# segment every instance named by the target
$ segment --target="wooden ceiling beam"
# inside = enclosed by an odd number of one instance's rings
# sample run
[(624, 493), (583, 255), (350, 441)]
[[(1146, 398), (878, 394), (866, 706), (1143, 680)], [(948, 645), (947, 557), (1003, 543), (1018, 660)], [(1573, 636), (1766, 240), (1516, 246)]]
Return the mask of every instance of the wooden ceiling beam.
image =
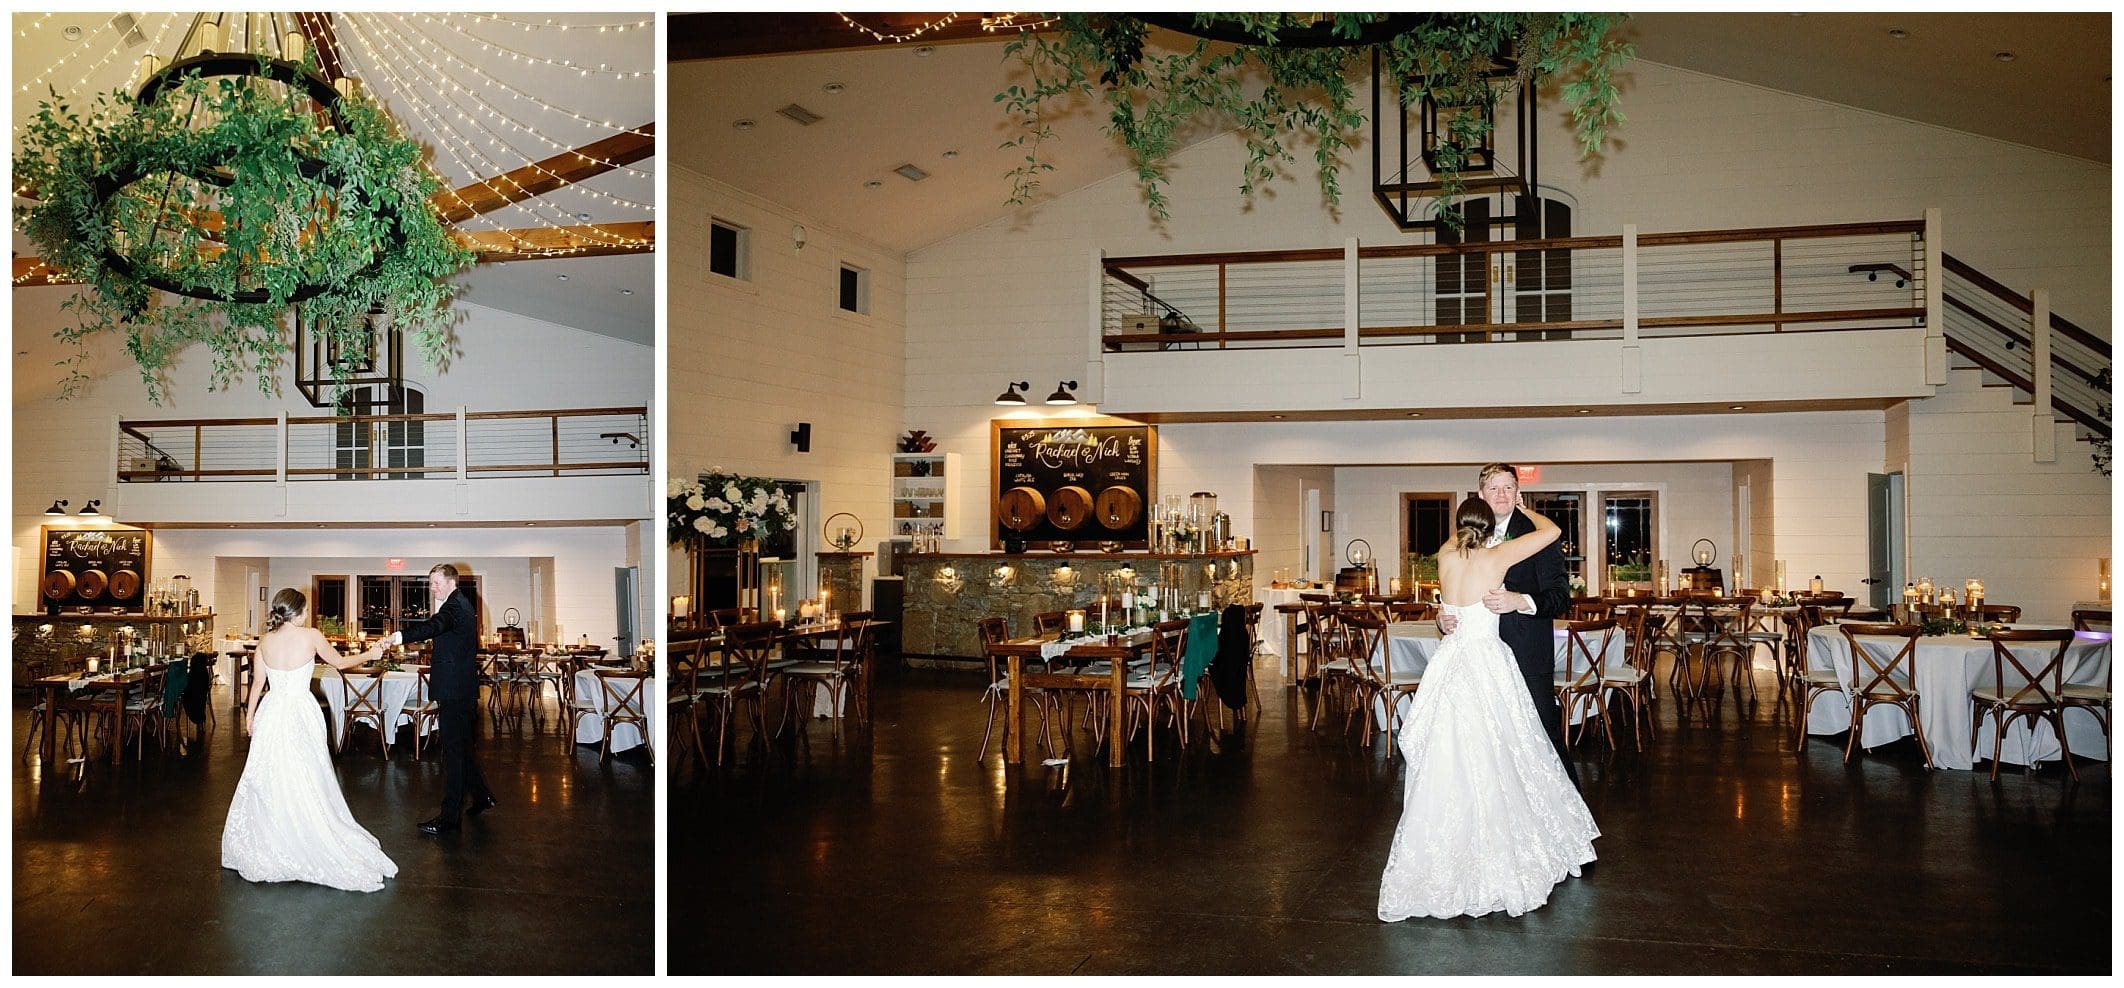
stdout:
[(443, 222), (454, 224), (605, 173), (655, 155), (654, 121), (642, 126), (492, 177), (471, 183), (452, 191), (438, 193), (430, 199)]
[[(912, 45), (974, 40), (1006, 40), (1015, 34), (1012, 30), (988, 31), (981, 27), (985, 13), (960, 13), (948, 24), (922, 33), (919, 38), (903, 42), (880, 41), (845, 22), (840, 15), (832, 12), (801, 13), (672, 14), (668, 16), (668, 62), (886, 46), (898, 44)], [(849, 15), (871, 30), (886, 35), (906, 35), (948, 16), (944, 13), (886, 13), (866, 12)]]
[(517, 261), (649, 253), (655, 251), (655, 222), (649, 221), (624, 223), (594, 224), (559, 227), (486, 231), (456, 231), (454, 235), (460, 243), (476, 252), (479, 264)]

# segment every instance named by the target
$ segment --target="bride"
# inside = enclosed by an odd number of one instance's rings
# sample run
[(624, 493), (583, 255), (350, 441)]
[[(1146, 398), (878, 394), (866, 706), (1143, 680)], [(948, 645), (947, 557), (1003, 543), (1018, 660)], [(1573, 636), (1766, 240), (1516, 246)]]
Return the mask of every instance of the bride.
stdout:
[(351, 891), (376, 891), (398, 870), (374, 837), (352, 818), (340, 788), (326, 746), (325, 724), (310, 689), (313, 661), (320, 660), (342, 670), (382, 656), (382, 645), (364, 653), (344, 657), (315, 629), (307, 626), (306, 595), (290, 587), (277, 593), (255, 655), (265, 672), (253, 677), (244, 727), (252, 739), (249, 756), (234, 795), (222, 837), (222, 864), (252, 882), (303, 881)]
[(1536, 526), (1532, 533), (1484, 549), (1496, 519), (1493, 508), (1473, 495), (1458, 505), (1455, 534), (1438, 553), (1444, 606), (1456, 613), (1458, 624), (1429, 662), (1397, 742), (1406, 760), (1404, 807), (1383, 876), (1377, 910), (1382, 922), (1417, 917), (1479, 916), (1502, 909), (1515, 917), (1545, 904), (1553, 887), (1596, 858), (1590, 842), (1600, 834), (1584, 802), (1563, 771), (1553, 745), (1538, 718), (1510, 649), (1498, 636), (1498, 617), (1481, 603), (1485, 591), (1502, 585), (1507, 569), (1557, 540), (1561, 531), (1553, 521), (1520, 505)]

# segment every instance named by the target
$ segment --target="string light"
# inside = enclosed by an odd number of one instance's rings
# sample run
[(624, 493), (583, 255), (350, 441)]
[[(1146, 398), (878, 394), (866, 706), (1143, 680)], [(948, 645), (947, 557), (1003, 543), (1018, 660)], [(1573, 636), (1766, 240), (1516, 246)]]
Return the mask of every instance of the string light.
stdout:
[(74, 59), (79, 57), (89, 49), (88, 41), (103, 34), (112, 28), (123, 14), (114, 14), (85, 39), (82, 44), (69, 51), (44, 69), (30, 82), (19, 87), (18, 92), (28, 93), (33, 87), (44, 83), (47, 77)]
[[(440, 137), (445, 133), (464, 142), (465, 148), (483, 163), (479, 168), (466, 161), (453, 144), (438, 139), (436, 143), (459, 168), (472, 175), (487, 173), (495, 176), (480, 182), (491, 190), (499, 180), (524, 191), (505, 175), (506, 170), (479, 151), (476, 143), (448, 122), (442, 109), (431, 105), (419, 95), (424, 86), (413, 84), (391, 64), (382, 60), (387, 56), (410, 73), (417, 73), (416, 65), (401, 61), (393, 46), (380, 45), (351, 15), (347, 20), (364, 48), (368, 60), (392, 82), (393, 91), (409, 100), (416, 115)], [(527, 201), (565, 213), (557, 205), (534, 195), (524, 200), (510, 203), (508, 207), (520, 210), (539, 226), (615, 246), (644, 246), (654, 241), (607, 234), (599, 229), (551, 223), (523, 204)], [(478, 216), (527, 253), (545, 256), (561, 256), (580, 252), (588, 247), (554, 248), (537, 244), (518, 236), (487, 212)], [(460, 207), (472, 210), (449, 181), (426, 162), (422, 163)], [(516, 154), (523, 153), (494, 138), (489, 131), (487, 142)], [(563, 179), (565, 187), (588, 193), (595, 192)], [(529, 161), (531, 167), (557, 179), (561, 178)], [(476, 121), (457, 110), (457, 117), (478, 126)], [(425, 84), (429, 79), (422, 74), (417, 82)], [(609, 200), (626, 201), (596, 193)]]
[[(574, 154), (578, 159), (639, 177), (652, 178), (652, 173), (580, 153), (578, 149), (552, 140), (541, 133), (496, 110), (476, 92), (458, 85), (430, 63), (420, 63), (435, 71), (437, 84), (471, 97), (489, 114), (519, 133), (527, 134), (559, 152)], [(523, 158), (524, 165), (535, 169), (584, 193), (621, 207), (653, 211), (653, 204), (642, 203), (578, 186), (563, 177), (544, 168), (519, 149), (497, 138), (495, 132), (486, 128), (454, 106), (452, 110), (460, 118), (480, 129), (489, 144)], [(418, 100), (419, 87), (407, 87), (401, 76), (382, 65), (395, 81), (395, 88)], [(379, 51), (383, 48), (354, 22), (357, 34), (370, 49)], [(416, 64), (401, 62), (409, 73), (416, 73)], [(625, 132), (641, 134), (637, 128), (619, 128)], [(419, 78), (424, 84), (430, 80), (424, 74)], [(389, 29), (384, 25), (376, 25), (380, 32)], [(394, 44), (392, 48), (411, 46)]]
[(497, 15), (474, 13), (466, 15), (476, 20), (515, 27), (526, 32), (550, 28), (562, 31), (594, 31), (598, 33), (615, 33), (648, 28), (654, 23), (654, 18), (647, 18), (637, 21), (600, 24), (559, 22), (549, 18), (542, 22), (535, 23)]
[(44, 22), (54, 15), (50, 13), (44, 13), (17, 32), (17, 38), (23, 38), (40, 29)]
[(1047, 18), (1033, 22), (1021, 23), (1016, 20), (1023, 15), (1020, 11), (983, 16), (981, 23), (982, 31), (991, 33), (1003, 30), (1040, 30), (1059, 22), (1060, 18)]
[(955, 13), (946, 13), (942, 18), (924, 24), (907, 34), (887, 34), (872, 29), (850, 18), (846, 13), (836, 12), (846, 25), (868, 35), (878, 42), (898, 43), (912, 40), (930, 32), (938, 30), (954, 22), (959, 15)]
[[(528, 100), (543, 109), (569, 117), (587, 125), (618, 131), (641, 134), (635, 126), (591, 118), (562, 107), (552, 105), (526, 95), (520, 90), (491, 76), (477, 66), (459, 59), (450, 49), (420, 35), (431, 49), (449, 63), (462, 67), (500, 91), (510, 94), (513, 99)], [(368, 15), (346, 14), (347, 19), (391, 16), (404, 23), (403, 15), (378, 14)], [(479, 98), (478, 94), (449, 80), (449, 84), (455, 90)], [(378, 30), (389, 32), (392, 37), (404, 40), (404, 35), (379, 23)], [(418, 35), (418, 31), (408, 26), (405, 31)], [(553, 144), (557, 149), (572, 150), (563, 145)], [(518, 124), (519, 128), (535, 134)]]
[(512, 61), (546, 65), (577, 71), (579, 75), (599, 74), (612, 76), (619, 79), (631, 79), (654, 75), (653, 71), (635, 71), (610, 68), (609, 64), (601, 63), (593, 68), (562, 59), (553, 59), (522, 52), (485, 40), (452, 23), (447, 15), (438, 17), (422, 14), (418, 15), (423, 22), (439, 23), (476, 44), (485, 52), (497, 52), (508, 55)]

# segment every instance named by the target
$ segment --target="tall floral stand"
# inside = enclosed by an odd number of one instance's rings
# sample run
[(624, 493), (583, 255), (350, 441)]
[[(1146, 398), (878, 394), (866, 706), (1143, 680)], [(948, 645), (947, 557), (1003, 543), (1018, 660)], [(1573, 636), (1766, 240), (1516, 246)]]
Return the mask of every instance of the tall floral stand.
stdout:
[(761, 615), (761, 599), (759, 542), (748, 539), (735, 547), (713, 547), (690, 541), (686, 547), (689, 594), (694, 602), (691, 620), (703, 622), (708, 611), (735, 607), (747, 612), (747, 620), (757, 620)]

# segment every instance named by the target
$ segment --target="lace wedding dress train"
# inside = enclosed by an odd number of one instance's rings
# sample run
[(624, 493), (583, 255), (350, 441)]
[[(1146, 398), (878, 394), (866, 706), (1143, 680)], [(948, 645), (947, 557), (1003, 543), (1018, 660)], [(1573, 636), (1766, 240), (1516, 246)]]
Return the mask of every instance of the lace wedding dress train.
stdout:
[(326, 724), (310, 691), (311, 669), (277, 670), (261, 665), (270, 687), (260, 703), (253, 725), (250, 749), (222, 834), (222, 864), (252, 882), (302, 881), (350, 891), (377, 892), (398, 868), (381, 849), (378, 841), (352, 818), (333, 768), (326, 741)]
[(1389, 922), (1415, 917), (1480, 916), (1500, 909), (1516, 917), (1545, 903), (1553, 887), (1596, 858), (1590, 842), (1600, 834), (1582, 798), (1565, 775), (1553, 745), (1538, 719), (1510, 648), (1498, 637), (1498, 617), (1482, 606), (1443, 605), (1456, 613), (1459, 624), (1429, 661), (1398, 740), (1406, 765), (1404, 807), (1384, 872), (1378, 903), (1378, 917)]

